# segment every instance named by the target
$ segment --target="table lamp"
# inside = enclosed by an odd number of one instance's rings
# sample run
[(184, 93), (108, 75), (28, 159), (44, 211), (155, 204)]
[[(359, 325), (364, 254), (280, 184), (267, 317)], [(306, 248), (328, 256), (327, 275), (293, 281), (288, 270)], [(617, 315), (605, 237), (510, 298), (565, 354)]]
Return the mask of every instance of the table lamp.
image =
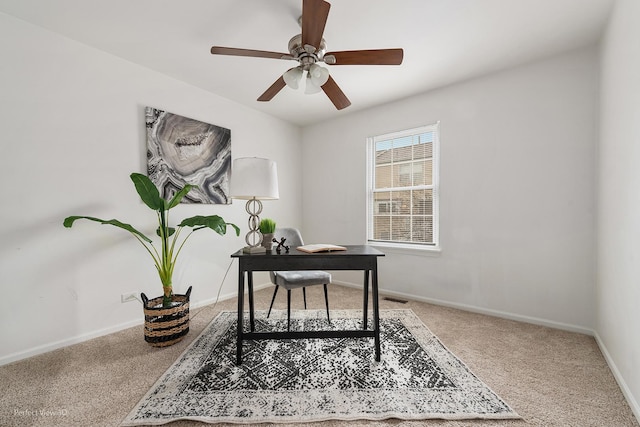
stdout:
[(263, 208), (261, 200), (273, 200), (279, 198), (277, 174), (277, 167), (275, 162), (268, 159), (252, 157), (234, 159), (230, 184), (231, 198), (247, 200), (246, 211), (250, 216), (248, 221), (249, 231), (245, 238), (247, 246), (242, 250), (246, 253), (263, 253), (267, 250), (261, 245), (262, 235), (259, 230), (260, 220), (259, 216)]

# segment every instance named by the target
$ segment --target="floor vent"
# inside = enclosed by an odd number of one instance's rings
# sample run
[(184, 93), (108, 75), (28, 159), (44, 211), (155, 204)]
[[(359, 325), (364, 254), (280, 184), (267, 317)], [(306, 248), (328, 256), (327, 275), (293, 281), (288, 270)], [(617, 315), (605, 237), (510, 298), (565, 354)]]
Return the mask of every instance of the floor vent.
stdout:
[(383, 300), (399, 303), (405, 304), (409, 301), (396, 298), (390, 297), (384, 297)]

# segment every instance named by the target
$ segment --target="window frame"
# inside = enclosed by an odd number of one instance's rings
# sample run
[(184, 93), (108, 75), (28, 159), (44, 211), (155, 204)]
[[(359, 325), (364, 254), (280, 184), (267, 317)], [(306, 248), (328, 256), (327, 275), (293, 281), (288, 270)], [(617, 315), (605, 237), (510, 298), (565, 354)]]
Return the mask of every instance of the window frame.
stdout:
[[(440, 252), (441, 246), (439, 229), (440, 225), (439, 205), (440, 195), (439, 175), (440, 169), (440, 121), (432, 124), (369, 137), (367, 138), (366, 185), (366, 240), (367, 244), (385, 249), (395, 249), (403, 251), (408, 250), (411, 254), (416, 251), (425, 253), (434, 252)], [(432, 153), (432, 181), (430, 185), (425, 184), (419, 187), (432, 190), (433, 206), (432, 210), (433, 224), (433, 243), (422, 243), (403, 241), (389, 241), (373, 239), (373, 220), (375, 208), (375, 180), (376, 142), (405, 137), (429, 132), (433, 132)], [(381, 189), (378, 191), (396, 191), (400, 189), (411, 189), (415, 186), (406, 186), (402, 187), (393, 187)]]

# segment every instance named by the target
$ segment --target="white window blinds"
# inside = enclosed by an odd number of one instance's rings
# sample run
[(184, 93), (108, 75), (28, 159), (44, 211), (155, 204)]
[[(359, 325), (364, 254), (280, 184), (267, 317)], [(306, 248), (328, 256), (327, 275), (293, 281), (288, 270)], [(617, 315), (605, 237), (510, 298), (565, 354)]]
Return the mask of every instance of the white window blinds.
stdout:
[(373, 137), (368, 139), (368, 240), (372, 242), (382, 242), (404, 244), (434, 246), (438, 244), (437, 178), (438, 124)]

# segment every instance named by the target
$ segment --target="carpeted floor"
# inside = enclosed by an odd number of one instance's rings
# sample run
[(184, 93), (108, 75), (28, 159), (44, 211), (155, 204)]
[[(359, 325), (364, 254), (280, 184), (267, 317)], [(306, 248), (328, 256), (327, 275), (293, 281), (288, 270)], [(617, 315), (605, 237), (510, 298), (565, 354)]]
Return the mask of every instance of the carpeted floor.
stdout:
[[(381, 300), (381, 309), (411, 308), (434, 334), (484, 382), (510, 405), (524, 419), (520, 420), (411, 421), (403, 422), (397, 420), (312, 423), (313, 426), (441, 426), (445, 427), (476, 426), (496, 427), (527, 426), (624, 427), (638, 425), (596, 343), (592, 337), (411, 301), (405, 304)], [(164, 372), (212, 319), (221, 310), (235, 310), (237, 301), (233, 299), (192, 311), (191, 333), (180, 343), (165, 349), (150, 348), (144, 341), (140, 326), (8, 365), (0, 367), (0, 426), (117, 426)], [(329, 294), (331, 309), (350, 309), (360, 307), (362, 294), (358, 290), (332, 285)], [(307, 289), (308, 308), (324, 308), (324, 303), (321, 286)], [(273, 288), (269, 287), (256, 293), (256, 309), (268, 308)], [(302, 308), (302, 296), (294, 291), (293, 308)], [(285, 308), (287, 295), (282, 293), (276, 301), (276, 308)], [(170, 426), (202, 426), (199, 422), (178, 421)]]

